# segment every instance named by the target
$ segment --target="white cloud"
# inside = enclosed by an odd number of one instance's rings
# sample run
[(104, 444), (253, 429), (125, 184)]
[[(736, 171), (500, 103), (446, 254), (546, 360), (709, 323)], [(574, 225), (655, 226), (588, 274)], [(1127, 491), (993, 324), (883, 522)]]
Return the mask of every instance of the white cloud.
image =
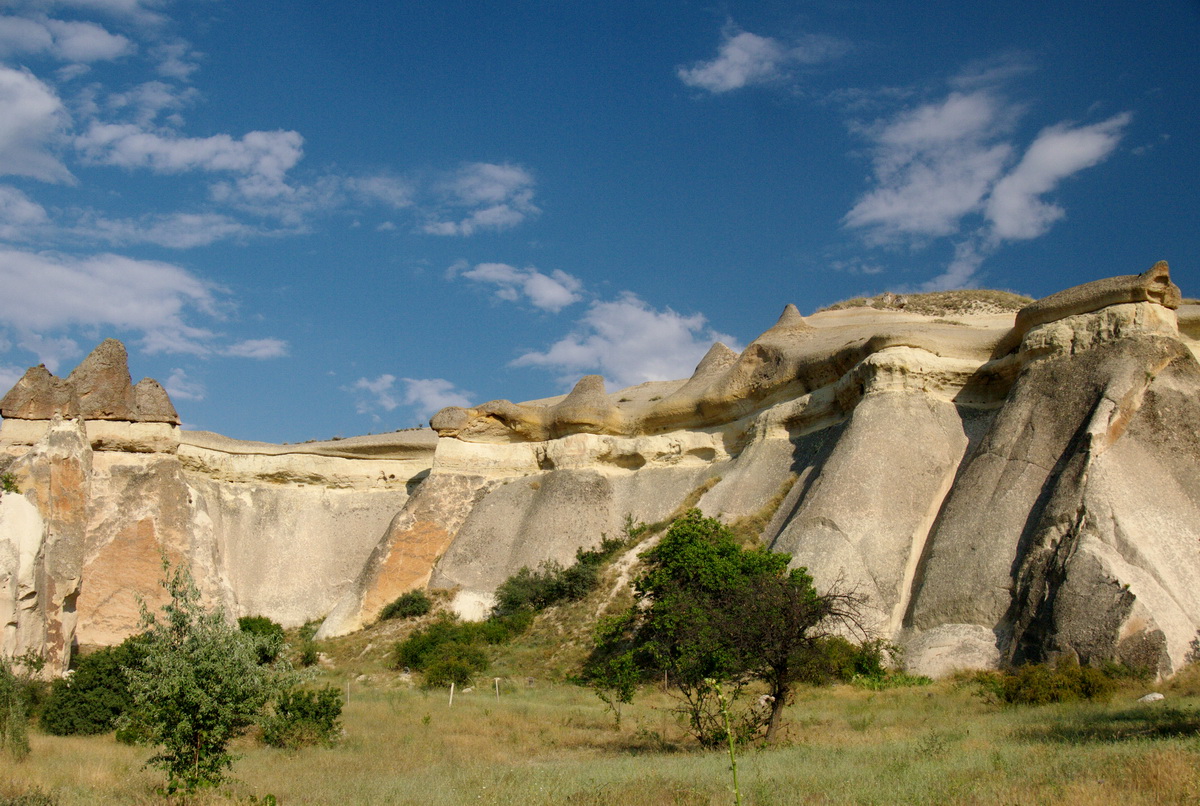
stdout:
[[(145, 82), (134, 87), (126, 92), (109, 94), (105, 100), (106, 109), (118, 112), (129, 111), (140, 128), (147, 128), (164, 112), (184, 108), (196, 102), (200, 93), (193, 87), (181, 87), (155, 80)], [(173, 115), (171, 119), (178, 120)]]
[(96, 240), (119, 246), (147, 243), (177, 249), (185, 249), (208, 245), (222, 240), (265, 234), (261, 230), (238, 221), (226, 215), (214, 213), (177, 213), (144, 216), (138, 219), (108, 219), (88, 211), (83, 215), (78, 223), (69, 229), (70, 234), (90, 240)]
[(732, 337), (713, 331), (702, 314), (683, 316), (670, 309), (656, 310), (635, 295), (627, 292), (615, 301), (595, 301), (583, 316), (574, 332), (552, 345), (544, 352), (529, 352), (513, 361), (512, 365), (543, 367), (558, 372), (561, 380), (568, 383), (583, 374), (596, 373), (604, 375), (610, 385), (620, 388), (648, 381), (687, 378), (714, 341), (722, 341), (735, 350), (741, 349)]
[[(141, 261), (110, 254), (79, 258), (0, 249), (0, 286), (6, 292), (0, 296), (0, 322), (23, 334), (36, 334), (38, 338), (74, 327), (109, 328), (140, 332), (144, 347), (150, 351), (205, 353), (215, 334), (187, 323), (189, 311), (210, 315), (216, 314), (215, 288), (179, 267), (155, 261)], [(29, 348), (44, 356), (47, 348)]]
[(684, 84), (714, 93), (722, 93), (749, 86), (776, 82), (786, 77), (792, 67), (799, 64), (815, 64), (838, 56), (848, 48), (845, 42), (829, 37), (810, 35), (790, 45), (773, 38), (758, 35), (727, 26), (723, 33), (717, 56), (711, 61), (697, 63), (690, 67), (677, 68), (676, 74)]
[(873, 142), (874, 188), (859, 199), (843, 220), (847, 226), (867, 228), (873, 241), (884, 242), (907, 236), (945, 236), (956, 232), (964, 215), (979, 210), (983, 199), (1013, 153), (1010, 144), (995, 141), (1011, 129), (1015, 110), (986, 91), (965, 94), (955, 92), (940, 103), (928, 104), (859, 130)]
[(541, 211), (533, 203), (534, 177), (523, 167), (508, 164), (472, 163), (462, 167), (450, 178), (440, 183), (436, 189), (440, 196), (440, 209), (424, 227), (426, 234), (470, 236), (479, 231), (499, 231), (514, 227)]
[(30, 199), (21, 191), (10, 186), (0, 185), (0, 239), (14, 241), (23, 240), (32, 234), (49, 226), (49, 218), (44, 208)]
[(346, 177), (342, 182), (346, 190), (355, 196), (365, 201), (383, 204), (398, 209), (412, 206), (414, 191), (412, 185), (408, 181), (386, 174)]
[(13, 69), (0, 65), (0, 136), (0, 174), (21, 175), (48, 182), (73, 182), (73, 178), (65, 166), (47, 150), (69, 121), (60, 100), (52, 90), (28, 71)]
[(53, 372), (57, 371), (59, 366), (63, 360), (81, 355), (82, 351), (74, 339), (64, 336), (54, 337), (36, 333), (22, 333), (19, 339), (19, 347), (37, 355), (39, 362), (43, 363)]
[(0, 395), (1, 396), (14, 386), (25, 373), (25, 369), (12, 365), (8, 365), (0, 364), (0, 390), (4, 390)]
[(237, 342), (221, 350), (222, 355), (233, 357), (260, 359), (267, 359), (281, 357), (288, 355), (289, 349), (288, 341), (272, 338), (264, 338), (262, 339), (253, 339)]
[(970, 237), (955, 245), (954, 256), (944, 272), (921, 285), (919, 290), (927, 292), (949, 290), (973, 287), (975, 275), (985, 260), (995, 251), (997, 243), (989, 241), (981, 242), (980, 237)]
[(135, 45), (126, 37), (108, 32), (105, 28), (95, 23), (52, 19), (3, 16), (0, 20), (0, 56), (31, 54), (44, 54), (64, 61), (82, 63), (112, 60), (133, 52)]
[(546, 275), (534, 268), (519, 269), (504, 263), (480, 263), (472, 269), (461, 272), (461, 276), (472, 281), (496, 286), (495, 294), (498, 298), (509, 301), (518, 301), (523, 295), (534, 307), (556, 313), (565, 307), (581, 299), (582, 281), (558, 269)]
[[(1011, 134), (1023, 110), (987, 88), (968, 92), (954, 91), (941, 101), (920, 106), (854, 129), (871, 141), (873, 187), (861, 196), (843, 219), (844, 225), (864, 230), (867, 242), (876, 245), (956, 237), (954, 257), (943, 273), (923, 285), (926, 291), (970, 286), (981, 265), (1006, 242), (1040, 237), (1066, 213), (1063, 207), (1041, 199), (1067, 178), (1108, 158), (1120, 140), (1131, 116), (1122, 114), (1093, 125), (1073, 126), (1062, 123), (1043, 129), (1013, 166), (1020, 147)], [(1025, 63), (1015, 58), (978, 66), (974, 72), (953, 82), (958, 86), (979, 86), (1028, 69)]]
[(185, 371), (179, 368), (173, 368), (163, 385), (169, 396), (174, 400), (204, 400), (206, 389), (203, 383), (190, 379)]
[[(355, 410), (361, 414), (372, 414), (378, 419), (378, 410), (390, 412), (403, 405), (411, 407), (415, 416), (424, 423), (437, 411), (448, 406), (471, 406), (470, 393), (457, 389), (450, 381), (440, 378), (428, 379), (398, 378), (390, 374), (383, 374), (373, 379), (361, 378), (348, 389), (359, 396)], [(402, 386), (397, 386), (397, 379)]]
[(161, 75), (183, 81), (188, 80), (192, 73), (199, 69), (198, 61), (200, 54), (193, 50), (190, 44), (182, 39), (159, 43), (151, 48), (150, 54), (157, 62), (156, 71)]
[(223, 134), (202, 138), (181, 137), (149, 130), (136, 125), (92, 122), (87, 131), (76, 139), (76, 144), (86, 159), (93, 163), (132, 168), (147, 168), (157, 173), (172, 174), (190, 171), (227, 172), (238, 174), (237, 188), (241, 195), (252, 200), (270, 199), (290, 192), (285, 180), (287, 173), (303, 156), (303, 138), (295, 131), (251, 131), (239, 139)]
[(153, 27), (165, 22), (165, 17), (153, 9), (165, 6), (165, 0), (27, 0), (25, 5), (46, 9), (56, 7), (66, 7), (91, 11)]
[(1113, 152), (1131, 118), (1130, 114), (1122, 114), (1089, 126), (1071, 127), (1061, 124), (1044, 129), (1030, 146), (1016, 167), (995, 185), (987, 204), (986, 213), (996, 238), (1009, 240), (1030, 239), (1044, 234), (1053, 223), (1065, 215), (1065, 210), (1060, 206), (1042, 201), (1039, 197), (1054, 190), (1063, 179), (1103, 161)]

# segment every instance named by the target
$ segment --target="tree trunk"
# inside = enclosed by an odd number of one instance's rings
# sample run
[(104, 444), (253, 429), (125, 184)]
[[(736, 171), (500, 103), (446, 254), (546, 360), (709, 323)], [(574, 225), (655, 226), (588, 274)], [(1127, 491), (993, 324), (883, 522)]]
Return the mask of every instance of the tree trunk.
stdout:
[(773, 743), (782, 720), (782, 713), (787, 701), (791, 686), (785, 682), (772, 686), (772, 697), (771, 710), (765, 739), (766, 743)]

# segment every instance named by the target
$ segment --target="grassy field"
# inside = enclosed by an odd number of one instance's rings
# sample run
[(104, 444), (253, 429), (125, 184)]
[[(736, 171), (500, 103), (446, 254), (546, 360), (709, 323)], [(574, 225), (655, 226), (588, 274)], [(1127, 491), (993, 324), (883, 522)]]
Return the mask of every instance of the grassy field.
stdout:
[[(627, 708), (620, 731), (592, 694), (567, 684), (525, 678), (504, 680), (498, 699), (490, 684), (457, 695), (451, 708), (445, 691), (425, 692), (395, 674), (372, 673), (356, 683), (346, 670), (324, 674), (351, 692), (344, 716), (345, 736), (337, 746), (288, 752), (262, 747), (250, 737), (240, 741), (232, 785), (191, 800), (196, 803), (261, 803), (269, 793), (281, 804), (526, 804), (733, 804), (728, 756), (698, 750), (675, 721), (666, 695), (650, 690)], [(743, 802), (757, 806), (804, 803), (1155, 804), (1200, 802), (1200, 697), (1185, 682), (1166, 687), (1167, 700), (1146, 706), (1135, 703), (1143, 689), (1123, 690), (1111, 703), (1012, 708), (987, 703), (968, 687), (946, 683), (874, 692), (850, 686), (806, 690), (789, 710), (785, 741), (770, 749), (747, 749), (738, 760)], [(112, 737), (64, 738), (33, 733), (31, 755), (22, 763), (0, 754), (0, 800), (42, 792), (58, 805), (159, 803), (160, 774), (142, 766), (150, 751), (118, 744)]]

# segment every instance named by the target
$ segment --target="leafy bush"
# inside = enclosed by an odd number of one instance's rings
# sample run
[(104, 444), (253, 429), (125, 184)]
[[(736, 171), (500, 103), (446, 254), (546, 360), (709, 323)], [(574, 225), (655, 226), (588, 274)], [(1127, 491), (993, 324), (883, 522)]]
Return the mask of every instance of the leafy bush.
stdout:
[(28, 739), (28, 710), (20, 679), (13, 671), (6, 659), (0, 658), (0, 750), (7, 750), (19, 760), (25, 758), (30, 751)]
[(4, 472), (0, 474), (0, 493), (8, 493), (19, 494), (20, 491), (16, 476), (10, 472)]
[(469, 684), (475, 674), (486, 670), (489, 665), (489, 660), (485, 652), (477, 646), (454, 642), (440, 645), (430, 655), (424, 670), (424, 683), (426, 687), (447, 687), (452, 683), (461, 687)]
[(258, 660), (260, 665), (273, 664), (279, 657), (286, 643), (283, 627), (269, 618), (262, 616), (246, 616), (238, 619), (238, 627), (240, 631), (249, 635), (253, 639)]
[(428, 614), (432, 608), (432, 601), (425, 591), (419, 589), (406, 592), (382, 609), (378, 620), (400, 619), (418, 617)]
[(340, 717), (344, 701), (341, 691), (331, 685), (317, 691), (294, 689), (284, 692), (273, 705), (272, 712), (261, 720), (262, 738), (265, 743), (272, 746), (291, 749), (314, 744), (331, 745), (336, 739), (340, 730)]
[(1042, 664), (1027, 664), (1000, 676), (999, 696), (1005, 703), (1036, 705), (1081, 700), (1107, 700), (1114, 692), (1118, 683), (1101, 669), (1079, 665), (1077, 661), (1069, 658), (1054, 665)]
[(79, 659), (71, 676), (53, 681), (49, 696), (41, 712), (41, 725), (47, 732), (55, 735), (90, 734), (104, 733), (114, 730), (118, 719), (130, 709), (132, 703), (127, 670), (140, 668), (146, 649), (146, 639), (139, 635), (127, 639), (120, 645), (100, 649)]
[(493, 615), (506, 616), (523, 611), (537, 612), (559, 603), (582, 599), (599, 585), (600, 573), (605, 563), (627, 545), (627, 540), (604, 538), (596, 549), (577, 551), (575, 564), (565, 568), (555, 561), (544, 561), (536, 571), (524, 566), (497, 588)]

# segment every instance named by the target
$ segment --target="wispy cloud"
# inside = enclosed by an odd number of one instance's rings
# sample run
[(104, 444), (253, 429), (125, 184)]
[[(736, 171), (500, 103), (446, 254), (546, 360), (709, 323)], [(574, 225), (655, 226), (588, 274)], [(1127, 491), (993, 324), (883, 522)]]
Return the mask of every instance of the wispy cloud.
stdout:
[(485, 163), (480, 162), (466, 165), (449, 177), (436, 184), (434, 189), (439, 199), (437, 208), (423, 228), (428, 234), (468, 236), (480, 231), (498, 231), (510, 229), (541, 212), (533, 202), (535, 180), (528, 170), (518, 165)]
[(20, 175), (47, 182), (70, 183), (75, 180), (66, 167), (51, 151), (69, 120), (61, 100), (53, 90), (27, 70), (15, 69), (0, 65), (0, 137), (0, 175)]
[(415, 418), (423, 423), (439, 410), (448, 406), (468, 406), (472, 404), (471, 393), (459, 389), (449, 381), (441, 378), (427, 379), (399, 378), (390, 374), (383, 374), (372, 379), (360, 377), (348, 390), (357, 396), (356, 411), (361, 414), (369, 414), (377, 421), (381, 419), (380, 412), (391, 412), (402, 406), (410, 408)]
[(465, 263), (453, 265), (447, 273), (449, 277), (458, 276), (482, 285), (495, 286), (495, 296), (500, 299), (514, 302), (523, 298), (537, 308), (556, 313), (565, 307), (581, 300), (582, 282), (576, 277), (557, 269), (547, 275), (532, 267), (521, 269), (502, 263), (481, 263), (470, 269)]
[(850, 48), (847, 42), (833, 37), (810, 35), (788, 42), (743, 31), (732, 25), (727, 25), (722, 33), (722, 39), (715, 58), (677, 69), (676, 74), (685, 85), (718, 94), (754, 85), (778, 83), (788, 77), (796, 67), (824, 62), (843, 54)]
[(272, 198), (287, 191), (285, 176), (303, 156), (303, 138), (295, 131), (251, 131), (239, 138), (224, 134), (201, 138), (184, 137), (171, 133), (151, 131), (134, 124), (109, 124), (94, 122), (76, 140), (76, 145), (87, 162), (130, 168), (146, 168), (156, 173), (171, 174), (193, 171), (233, 173), (239, 177), (236, 181), (239, 191), (249, 199)]
[(632, 293), (626, 292), (615, 300), (594, 302), (578, 322), (573, 332), (541, 352), (531, 351), (512, 361), (513, 366), (541, 367), (556, 372), (563, 383), (571, 383), (583, 374), (602, 374), (610, 384), (620, 388), (648, 381), (687, 378), (714, 341), (721, 341), (737, 351), (741, 348), (731, 336), (714, 331), (702, 314), (682, 315), (669, 308), (657, 310)]
[(203, 383), (189, 378), (185, 370), (178, 368), (173, 368), (163, 385), (169, 396), (174, 400), (203, 400), (206, 394), (206, 389)]
[(227, 215), (216, 213), (178, 213), (146, 215), (136, 219), (109, 219), (90, 211), (84, 211), (76, 223), (69, 228), (69, 233), (87, 241), (97, 241), (116, 246), (126, 246), (138, 244), (152, 244), (175, 249), (188, 249), (211, 244), (223, 240), (264, 234), (264, 230), (241, 222)]
[(116, 59), (135, 51), (135, 43), (121, 35), (111, 33), (102, 26), (92, 22), (59, 20), (46, 17), (26, 17), (0, 16), (0, 57), (27, 55), (44, 55), (67, 62), (86, 63)]
[(146, 352), (255, 357), (283, 354), (287, 346), (275, 338), (228, 344), (226, 337), (196, 322), (221, 320), (226, 292), (180, 267), (157, 261), (136, 260), (113, 254), (75, 257), (0, 248), (0, 285), (6, 292), (0, 296), (0, 322), (17, 333), (20, 346), (35, 353), (50, 366), (71, 352), (74, 343), (67, 334), (78, 328), (135, 333)]
[(843, 220), (850, 227), (866, 228), (873, 242), (892, 241), (905, 236), (944, 236), (956, 232), (963, 216), (979, 209), (982, 200), (999, 176), (1012, 153), (1013, 145), (999, 140), (1011, 131), (1016, 111), (989, 92), (981, 91), (969, 94), (951, 93), (945, 100), (902, 112), (894, 118), (855, 128), (873, 144), (874, 188), (861, 197)]
[(289, 354), (289, 346), (286, 341), (274, 338), (264, 338), (239, 341), (220, 349), (220, 354), (225, 356), (241, 358), (264, 359), (283, 357)]
[(1106, 159), (1115, 149), (1131, 119), (1130, 114), (1120, 114), (1096, 124), (1076, 127), (1060, 124), (1044, 129), (1029, 147), (1015, 168), (995, 185), (988, 200), (985, 213), (996, 239), (1023, 240), (1037, 237), (1045, 233), (1054, 222), (1065, 216), (1065, 209), (1040, 198), (1054, 191), (1063, 180)]
[(1029, 70), (1028, 64), (1018, 58), (975, 64), (970, 72), (950, 82), (956, 87), (945, 98), (898, 111), (869, 123), (853, 123), (850, 128), (869, 143), (872, 169), (871, 186), (844, 216), (843, 225), (860, 231), (869, 246), (922, 246), (936, 239), (953, 239), (954, 257), (943, 273), (923, 285), (925, 291), (970, 286), (983, 263), (1008, 241), (1038, 238), (1067, 213), (1061, 205), (1046, 199), (1064, 180), (1107, 159), (1116, 149), (1132, 117), (1127, 112), (1087, 126), (1061, 122), (1043, 129), (1025, 148), (1013, 133), (1026, 108), (1005, 98), (993, 84)]
[(49, 226), (50, 220), (46, 210), (40, 205), (33, 201), (21, 191), (13, 187), (0, 185), (0, 239), (14, 241), (22, 239)]

